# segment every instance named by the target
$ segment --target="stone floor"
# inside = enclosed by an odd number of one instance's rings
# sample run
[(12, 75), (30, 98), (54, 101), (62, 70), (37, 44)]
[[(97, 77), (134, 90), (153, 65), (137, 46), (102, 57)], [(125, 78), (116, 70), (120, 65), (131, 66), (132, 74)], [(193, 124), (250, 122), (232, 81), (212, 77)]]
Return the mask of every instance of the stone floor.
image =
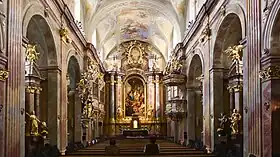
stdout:
[[(178, 157), (215, 157), (215, 155), (205, 154), (204, 152), (191, 149), (172, 143), (169, 142), (165, 140), (157, 140), (157, 142), (160, 146), (160, 155), (156, 155), (159, 156), (164, 156), (169, 157), (167, 156)], [(120, 148), (120, 156), (132, 157), (135, 156), (144, 156), (143, 149), (145, 144), (149, 143), (149, 139), (126, 139), (122, 140), (117, 140), (117, 144)], [(69, 157), (79, 157), (77, 156), (86, 157), (99, 157), (104, 156), (105, 152), (105, 146), (109, 145), (108, 141), (101, 143), (89, 147), (67, 155)]]

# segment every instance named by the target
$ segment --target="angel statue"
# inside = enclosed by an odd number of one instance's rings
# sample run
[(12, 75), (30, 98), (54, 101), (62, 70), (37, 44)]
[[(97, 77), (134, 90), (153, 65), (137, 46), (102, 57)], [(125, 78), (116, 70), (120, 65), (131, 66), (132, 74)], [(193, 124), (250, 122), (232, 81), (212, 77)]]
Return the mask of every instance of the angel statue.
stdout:
[(239, 45), (235, 46), (231, 47), (231, 46), (226, 49), (225, 52), (227, 54), (231, 57), (233, 61), (240, 61), (240, 53), (243, 51), (241, 50), (245, 47), (242, 45)]
[(48, 135), (48, 131), (46, 122), (42, 122), (41, 125), (41, 135), (43, 136), (47, 136)]
[(35, 111), (32, 111), (30, 115), (28, 114), (26, 115), (28, 115), (31, 122), (31, 127), (30, 134), (36, 136), (40, 135), (39, 134), (38, 127), (38, 123), (39, 121), (35, 114)]
[(218, 135), (221, 136), (225, 136), (226, 132), (225, 134), (225, 126), (228, 120), (226, 116), (226, 114), (225, 116), (222, 112), (220, 116), (218, 119), (220, 123), (220, 125), (218, 129), (217, 130)]
[(39, 54), (36, 50), (36, 45), (27, 44), (26, 51), (26, 61), (27, 59), (30, 63), (34, 63), (37, 59), (38, 61)]
[(238, 124), (241, 119), (241, 117), (240, 113), (238, 113), (236, 109), (234, 109), (232, 114), (230, 118), (231, 122), (231, 125), (230, 126), (232, 130), (232, 135), (235, 135), (239, 133), (239, 128)]

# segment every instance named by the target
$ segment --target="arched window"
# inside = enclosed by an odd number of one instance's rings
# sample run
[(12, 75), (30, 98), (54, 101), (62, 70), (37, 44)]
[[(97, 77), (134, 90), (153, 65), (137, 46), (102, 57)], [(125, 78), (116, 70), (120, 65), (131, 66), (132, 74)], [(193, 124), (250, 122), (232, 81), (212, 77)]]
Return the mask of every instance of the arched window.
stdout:
[(80, 0), (74, 0), (74, 16), (75, 20), (80, 21), (81, 19), (81, 5)]

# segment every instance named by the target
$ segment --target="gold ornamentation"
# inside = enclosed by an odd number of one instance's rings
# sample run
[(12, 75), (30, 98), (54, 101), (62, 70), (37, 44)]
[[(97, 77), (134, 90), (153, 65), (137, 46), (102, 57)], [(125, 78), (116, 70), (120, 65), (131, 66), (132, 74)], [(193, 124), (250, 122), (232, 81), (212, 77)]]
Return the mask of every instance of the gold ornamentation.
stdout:
[(9, 74), (9, 72), (3, 69), (0, 69), (0, 81), (4, 81), (8, 78)]
[(38, 59), (39, 58), (39, 54), (36, 50), (36, 45), (28, 44), (27, 43), (26, 50), (26, 60), (30, 62), (31, 64), (35, 63)]
[(48, 134), (48, 130), (46, 122), (42, 122), (41, 125), (42, 123), (41, 128), (41, 135), (43, 136), (47, 136)]
[[(149, 52), (150, 46), (150, 44), (142, 42), (137, 40), (132, 40), (134, 41), (125, 42), (120, 44), (118, 48), (119, 53), (125, 56), (125, 60), (122, 64), (122, 68), (125, 70), (131, 68), (141, 68), (141, 69), (146, 66), (148, 62), (147, 59), (147, 52)], [(114, 60), (114, 64), (117, 64), (116, 59), (115, 57)], [(121, 68), (120, 67), (120, 65), (118, 65), (117, 69)]]
[(117, 120), (118, 120), (122, 119), (124, 115), (124, 111), (121, 106), (118, 106), (116, 114), (117, 114)]
[(241, 84), (237, 85), (230, 86), (230, 84), (227, 88), (228, 91), (229, 89), (229, 92), (234, 92), (232, 91), (237, 92), (239, 92), (243, 90), (243, 85)]
[(264, 80), (271, 79), (280, 79), (280, 68), (277, 64), (276, 66), (267, 67), (267, 68), (260, 71), (259, 74), (260, 78)]
[(82, 114), (83, 114), (83, 118), (91, 118), (93, 115), (93, 106), (91, 102), (89, 100), (88, 104), (87, 102), (85, 106), (84, 106)]
[(67, 43), (71, 43), (72, 41), (70, 37), (69, 38), (69, 33), (67, 29), (64, 27), (62, 27), (59, 31), (59, 33), (63, 41)]
[(34, 94), (36, 92), (37, 93), (43, 90), (42, 89), (41, 87), (33, 86), (26, 86), (26, 91), (29, 93)]
[(180, 59), (180, 56), (177, 56), (174, 52), (173, 55), (172, 54), (171, 59), (167, 64), (163, 73), (164, 75), (173, 74), (181, 74), (181, 72), (183, 65), (183, 60)]
[(229, 55), (230, 58), (231, 56), (232, 61), (238, 62), (242, 60), (241, 59), (240, 57), (242, 53), (242, 51), (244, 48), (244, 46), (242, 45), (239, 45), (235, 46), (229, 46), (224, 52)]
[(39, 127), (38, 122), (40, 122), (36, 116), (35, 113), (35, 111), (32, 111), (31, 114), (26, 113), (29, 117), (30, 122), (31, 126), (30, 131), (30, 135), (37, 136), (39, 135)]
[(230, 118), (229, 118), (231, 123), (230, 128), (231, 126), (231, 134), (234, 135), (239, 134), (239, 122), (241, 119), (242, 118), (240, 113), (237, 113), (239, 112), (235, 109), (233, 109), (233, 112)]

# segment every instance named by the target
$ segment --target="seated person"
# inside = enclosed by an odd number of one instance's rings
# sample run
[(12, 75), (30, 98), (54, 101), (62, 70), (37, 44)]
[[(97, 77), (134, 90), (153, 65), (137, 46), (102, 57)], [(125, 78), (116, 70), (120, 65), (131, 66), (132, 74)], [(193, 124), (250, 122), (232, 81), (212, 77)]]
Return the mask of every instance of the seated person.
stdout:
[(116, 156), (120, 154), (120, 151), (118, 146), (116, 146), (116, 140), (112, 139), (110, 141), (110, 145), (105, 147), (105, 155), (112, 156)]
[(156, 137), (152, 137), (151, 136), (150, 141), (152, 143), (145, 145), (144, 149), (144, 153), (147, 155), (155, 155), (159, 154), (160, 150), (160, 148), (158, 144), (156, 144)]

